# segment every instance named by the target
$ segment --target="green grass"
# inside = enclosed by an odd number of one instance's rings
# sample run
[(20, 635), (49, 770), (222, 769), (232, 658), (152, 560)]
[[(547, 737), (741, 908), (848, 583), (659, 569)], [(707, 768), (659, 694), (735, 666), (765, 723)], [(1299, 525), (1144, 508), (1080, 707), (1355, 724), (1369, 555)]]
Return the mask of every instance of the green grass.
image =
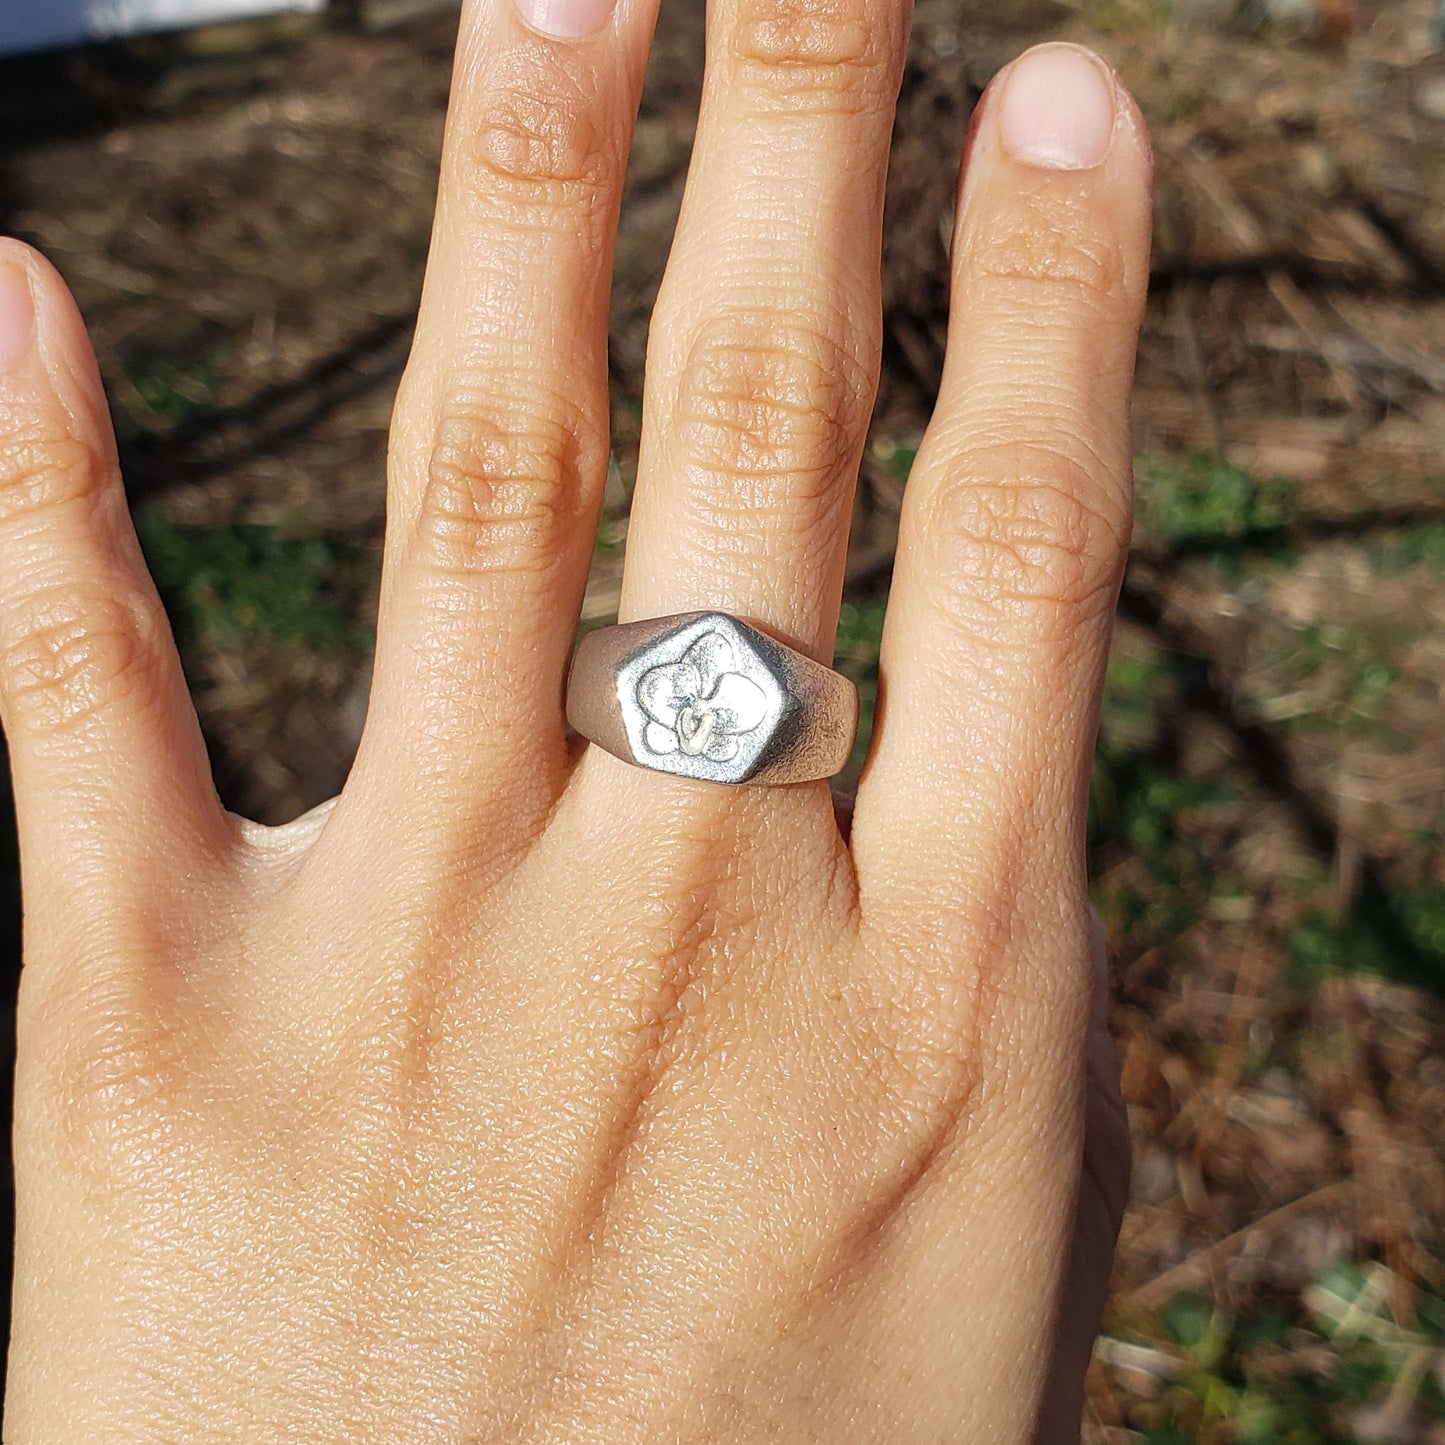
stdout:
[(182, 343), (165, 349), (140, 349), (125, 359), (122, 384), (114, 388), (116, 404), (115, 425), (122, 446), (139, 436), (166, 433), (199, 417), (220, 410), (220, 394), (226, 370), (228, 342), (220, 333), (203, 328)]
[(235, 523), (217, 527), (189, 527), (176, 524), (157, 506), (141, 512), (136, 522), (146, 558), (181, 638), (224, 650), (259, 641), (282, 642), (317, 651), (359, 651), (369, 644), (373, 629), (357, 620), (357, 606), (376, 564), (369, 549), (354, 539), (323, 534), (302, 535), (263, 525)]
[(899, 480), (906, 481), (918, 454), (919, 444), (917, 439), (880, 438), (871, 444), (871, 453), (874, 459), (881, 463)]
[[(1215, 779), (1192, 776), (1173, 755), (1173, 717), (1179, 696), (1200, 664), (1191, 658), (1158, 652), (1140, 656), (1117, 650), (1108, 664), (1089, 805), (1089, 849), (1093, 873), (1102, 880), (1095, 888), (1096, 904), (1122, 940), (1139, 949), (1178, 935), (1219, 895), (1237, 890), (1234, 880), (1218, 871), (1198, 823), (1216, 809), (1237, 802), (1236, 789)], [(1138, 865), (1119, 874), (1112, 866), (1127, 858)]]
[[(1445, 1353), (1445, 1300), (1428, 1290), (1410, 1288), (1379, 1265), (1345, 1257), (1330, 1263), (1301, 1297), (1261, 1300), (1228, 1314), (1202, 1295), (1184, 1294), (1167, 1304), (1151, 1327), (1119, 1331), (1147, 1344), (1162, 1384), (1156, 1399), (1134, 1406), (1129, 1425), (1150, 1445), (1337, 1445), (1356, 1440), (1355, 1423), (1361, 1411), (1393, 1417), (1403, 1425), (1410, 1417), (1445, 1420), (1445, 1401), (1437, 1375)], [(1401, 1433), (1376, 1439), (1425, 1439), (1423, 1435)]]
[(835, 667), (854, 681), (859, 691), (859, 730), (850, 767), (861, 767), (872, 735), (878, 695), (878, 664), (886, 607), (883, 599), (869, 601), (845, 601), (841, 609), (835, 649)]
[(1445, 886), (1426, 884), (1415, 888), (1377, 889), (1359, 900), (1342, 918), (1323, 907), (1307, 912), (1290, 931), (1287, 981), (1296, 988), (1311, 989), (1335, 972), (1380, 974), (1439, 992), (1445, 989)]
[[(1294, 629), (1283, 644), (1275, 646), (1266, 657), (1266, 666), (1274, 685), (1274, 698), (1265, 706), (1271, 720), (1294, 726), (1354, 734), (1379, 732), (1401, 674), (1390, 654), (1412, 639), (1412, 628), (1398, 625), (1385, 631), (1364, 624), (1315, 621)], [(1301, 688), (1313, 679), (1320, 679), (1320, 687)]]
[(1141, 33), (1151, 34), (1167, 24), (1171, 11), (1170, 0), (1091, 0), (1083, 6), (1083, 13), (1091, 29), (1106, 37), (1132, 36)]
[(1402, 526), (1370, 541), (1366, 551), (1378, 571), (1386, 575), (1398, 573), (1417, 566), (1424, 566), (1438, 573), (1445, 573), (1445, 520), (1437, 520), (1410, 526)]
[(1206, 549), (1249, 538), (1256, 539), (1278, 533), (1292, 516), (1294, 491), (1286, 481), (1261, 480), (1245, 469), (1200, 454), (1179, 462), (1146, 455), (1136, 461), (1137, 519), (1140, 536), (1158, 544), (1189, 545)]

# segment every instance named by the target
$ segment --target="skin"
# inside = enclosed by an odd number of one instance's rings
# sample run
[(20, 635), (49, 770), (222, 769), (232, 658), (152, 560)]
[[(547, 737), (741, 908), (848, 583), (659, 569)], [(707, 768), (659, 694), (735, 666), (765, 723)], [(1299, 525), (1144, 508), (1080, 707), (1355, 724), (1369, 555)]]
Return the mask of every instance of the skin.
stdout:
[[(996, 81), (975, 125), (953, 250), (954, 311), (939, 407), (908, 487), (883, 654), (884, 709), (848, 832), (825, 785), (723, 789), (634, 769), (566, 734), (560, 703), (607, 464), (606, 303), (619, 188), (652, 25), (651, 0), (625, 0), (599, 33), (562, 42), (530, 31), (500, 2), (464, 12), (430, 272), (394, 427), (375, 685), (365, 738), (343, 795), (289, 827), (267, 830), (222, 811), (165, 620), (130, 529), (100, 385), (77, 312), (53, 270), (16, 242), (0, 244), (34, 297), (33, 335), (0, 379), (0, 708), (13, 755), (28, 924), (16, 1082), (17, 1254), (6, 1441), (989, 1442), (1077, 1438), (1080, 1390), (1121, 1207), (1126, 1151), (1103, 1030), (1083, 864), (1086, 787), (1099, 689), (1131, 515), (1128, 397), (1148, 267), (1149, 153), (1140, 116), (1122, 88), (1108, 157), (1083, 171), (1027, 165), (1004, 142)], [(723, 607), (826, 660), (837, 621), (851, 493), (879, 366), (882, 184), (908, 20), (900, 0), (716, 0), (696, 159), (655, 327), (621, 618)]]

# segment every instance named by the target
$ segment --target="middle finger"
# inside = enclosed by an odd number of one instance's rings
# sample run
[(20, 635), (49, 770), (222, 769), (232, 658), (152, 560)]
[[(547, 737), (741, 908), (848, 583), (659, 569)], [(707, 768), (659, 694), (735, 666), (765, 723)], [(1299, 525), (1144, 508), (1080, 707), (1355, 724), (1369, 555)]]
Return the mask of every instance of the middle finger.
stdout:
[(654, 316), (638, 486), (633, 505), (621, 610), (623, 621), (717, 607), (755, 620), (814, 656), (831, 661), (854, 485), (876, 390), (881, 329), (880, 246), (884, 188), (892, 119), (907, 41), (909, 0), (719, 0), (709, 16), (709, 59), (695, 152), (676, 240)]

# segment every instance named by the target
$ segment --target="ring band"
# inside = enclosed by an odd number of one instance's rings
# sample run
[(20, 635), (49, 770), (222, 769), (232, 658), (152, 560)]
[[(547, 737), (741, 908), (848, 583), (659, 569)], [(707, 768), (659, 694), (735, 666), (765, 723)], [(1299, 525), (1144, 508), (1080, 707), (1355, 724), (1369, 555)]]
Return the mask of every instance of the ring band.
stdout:
[(613, 755), (643, 768), (723, 784), (783, 784), (831, 777), (847, 764), (857, 734), (858, 693), (851, 680), (729, 614), (709, 610), (598, 629), (583, 638), (573, 659), (565, 709), (571, 727)]

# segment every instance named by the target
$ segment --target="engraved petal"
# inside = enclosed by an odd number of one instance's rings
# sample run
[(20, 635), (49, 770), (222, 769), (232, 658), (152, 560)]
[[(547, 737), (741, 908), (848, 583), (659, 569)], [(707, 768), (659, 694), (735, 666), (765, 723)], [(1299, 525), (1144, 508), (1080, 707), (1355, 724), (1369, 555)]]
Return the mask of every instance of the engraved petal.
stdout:
[(644, 735), (645, 744), (652, 753), (662, 755), (674, 753), (679, 750), (679, 742), (676, 732), (656, 722), (649, 722)]
[(701, 691), (701, 679), (696, 669), (685, 660), (680, 663), (662, 666), (649, 670), (638, 682), (636, 694), (638, 703), (652, 721), (670, 729), (675, 728), (679, 712), (694, 704)]
[(724, 734), (737, 734), (750, 732), (761, 724), (768, 712), (768, 698), (764, 690), (750, 679), (738, 673), (728, 673), (719, 678), (715, 692), (705, 700), (717, 715), (717, 731)]
[(698, 697), (707, 697), (711, 695), (721, 677), (735, 668), (736, 664), (732, 641), (721, 631), (710, 631), (699, 637), (684, 656), (682, 663), (695, 669), (700, 681)]

